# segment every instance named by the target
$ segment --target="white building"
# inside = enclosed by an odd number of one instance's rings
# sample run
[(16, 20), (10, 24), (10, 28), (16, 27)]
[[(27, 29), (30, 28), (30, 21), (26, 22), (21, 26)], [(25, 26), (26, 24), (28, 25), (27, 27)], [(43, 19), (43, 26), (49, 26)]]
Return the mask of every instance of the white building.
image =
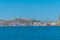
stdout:
[(33, 26), (47, 26), (47, 23), (45, 22), (35, 22), (34, 21)]

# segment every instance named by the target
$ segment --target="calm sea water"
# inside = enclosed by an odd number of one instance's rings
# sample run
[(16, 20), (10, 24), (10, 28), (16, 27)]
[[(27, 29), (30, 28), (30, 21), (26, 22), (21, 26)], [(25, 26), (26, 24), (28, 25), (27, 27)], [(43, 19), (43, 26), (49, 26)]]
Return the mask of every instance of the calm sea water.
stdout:
[(23, 26), (18, 27), (16, 26), (14, 27), (10, 26), (12, 27), (7, 26), (9, 27), (6, 26), (4, 27), (0, 27), (0, 40), (60, 40), (60, 27), (56, 26), (48, 26), (50, 27), (46, 26), (42, 27), (43, 26), (27, 26), (21, 27)]

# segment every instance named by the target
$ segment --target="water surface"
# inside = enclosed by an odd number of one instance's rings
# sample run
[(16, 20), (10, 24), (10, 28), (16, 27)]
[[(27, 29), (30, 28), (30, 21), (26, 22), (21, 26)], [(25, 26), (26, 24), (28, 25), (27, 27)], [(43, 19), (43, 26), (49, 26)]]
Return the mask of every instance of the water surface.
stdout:
[(0, 27), (0, 40), (60, 40), (60, 27), (58, 26), (48, 26), (50, 27), (46, 26), (42, 26), (44, 27), (40, 26), (18, 26), (20, 27), (14, 26), (15, 27), (11, 26), (6, 26), (4, 27)]

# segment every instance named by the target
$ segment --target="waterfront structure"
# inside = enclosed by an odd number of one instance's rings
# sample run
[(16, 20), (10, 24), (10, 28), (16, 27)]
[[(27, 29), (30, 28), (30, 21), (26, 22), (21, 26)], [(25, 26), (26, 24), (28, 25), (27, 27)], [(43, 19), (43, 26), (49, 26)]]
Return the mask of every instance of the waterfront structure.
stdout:
[(56, 22), (50, 22), (49, 21), (48, 26), (56, 26), (57, 25)]
[(41, 22), (41, 26), (48, 26), (46, 22)]
[(14, 19), (6, 20), (0, 20), (0, 26), (58, 26), (56, 25), (60, 26), (60, 15), (58, 18), (58, 22), (48, 21), (42, 21), (31, 19), (18, 18)]
[(33, 26), (47, 26), (47, 23), (45, 22), (35, 22), (34, 21)]
[(35, 22), (34, 21), (33, 26), (41, 26), (41, 22)]

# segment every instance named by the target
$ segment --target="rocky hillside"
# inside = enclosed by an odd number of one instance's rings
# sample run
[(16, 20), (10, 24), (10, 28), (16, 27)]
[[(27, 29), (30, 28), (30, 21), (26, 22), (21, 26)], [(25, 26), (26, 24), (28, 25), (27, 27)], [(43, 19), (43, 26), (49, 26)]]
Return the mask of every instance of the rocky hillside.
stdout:
[(34, 23), (32, 22), (39, 22), (37, 20), (31, 19), (19, 18), (15, 19), (13, 19), (7, 20), (0, 20), (0, 25), (4, 26), (8, 26), (19, 25), (23, 25), (26, 26), (24, 25), (30, 26)]

